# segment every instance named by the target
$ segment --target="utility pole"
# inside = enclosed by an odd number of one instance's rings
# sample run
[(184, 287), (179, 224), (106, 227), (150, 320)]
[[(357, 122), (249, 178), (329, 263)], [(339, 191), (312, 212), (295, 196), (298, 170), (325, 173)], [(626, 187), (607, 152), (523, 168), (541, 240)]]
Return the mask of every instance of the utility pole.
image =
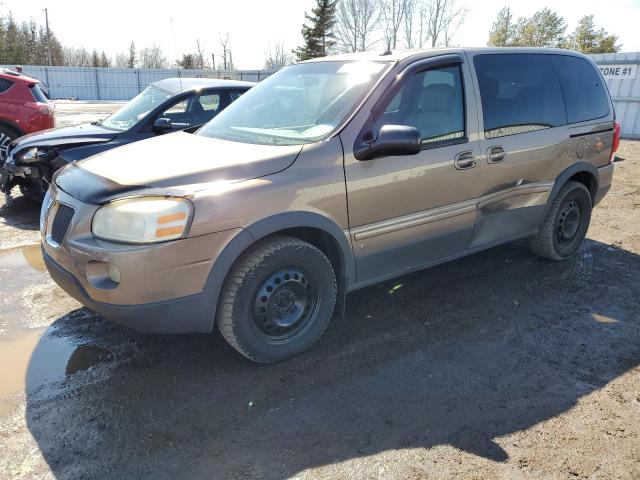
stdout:
[(48, 16), (48, 8), (43, 9), (45, 16), (46, 32), (47, 38), (48, 60), (49, 66), (52, 66), (52, 54), (51, 49), (50, 34)]
[(212, 60), (212, 70), (215, 70), (216, 69), (215, 58), (215, 54), (213, 53), (211, 54)]

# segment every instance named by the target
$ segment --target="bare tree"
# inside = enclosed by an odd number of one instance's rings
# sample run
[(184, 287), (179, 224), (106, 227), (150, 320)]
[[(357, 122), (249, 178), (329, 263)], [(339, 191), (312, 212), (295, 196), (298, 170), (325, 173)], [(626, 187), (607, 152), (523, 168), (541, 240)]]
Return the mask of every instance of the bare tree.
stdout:
[(195, 57), (195, 64), (196, 68), (203, 69), (205, 68), (205, 62), (204, 51), (201, 47), (200, 39), (196, 38), (196, 45), (197, 47)]
[(266, 69), (274, 71), (292, 63), (292, 57), (288, 50), (285, 48), (283, 43), (277, 43), (274, 45), (269, 47), (269, 48), (265, 53), (265, 62), (264, 66)]
[(382, 15), (384, 22), (384, 37), (387, 50), (395, 49), (397, 48), (398, 34), (403, 22), (407, 7), (408, 0), (382, 0)]
[(83, 47), (76, 48), (72, 47), (65, 47), (63, 50), (64, 65), (69, 66), (80, 67), (91, 66), (91, 54)]
[(228, 48), (229, 40), (229, 35), (227, 32), (224, 38), (224, 40), (221, 35), (220, 38), (220, 42), (223, 49), (223, 70), (227, 70), (228, 68), (228, 60), (230, 55), (229, 46)]
[(336, 14), (336, 22), (334, 28), (334, 34), (338, 42), (339, 49), (346, 52), (364, 51), (370, 48), (377, 41), (371, 39), (371, 35), (379, 25), (382, 15), (381, 0), (341, 0), (337, 7)]
[(404, 18), (404, 29), (405, 43), (408, 48), (422, 48), (428, 40), (427, 26), (426, 21), (428, 14), (428, 0), (408, 0)]
[(129, 58), (128, 54), (124, 53), (117, 53), (115, 56), (114, 63), (115, 67), (122, 68), (127, 68), (129, 65)]
[(457, 0), (429, 0), (427, 4), (426, 13), (426, 17), (427, 33), (432, 47), (442, 44), (449, 47), (453, 36), (464, 20), (468, 10), (464, 4), (459, 4)]
[(160, 47), (154, 44), (150, 47), (145, 48), (140, 51), (139, 58), (139, 68), (157, 69), (168, 68), (168, 63), (167, 59), (164, 55)]

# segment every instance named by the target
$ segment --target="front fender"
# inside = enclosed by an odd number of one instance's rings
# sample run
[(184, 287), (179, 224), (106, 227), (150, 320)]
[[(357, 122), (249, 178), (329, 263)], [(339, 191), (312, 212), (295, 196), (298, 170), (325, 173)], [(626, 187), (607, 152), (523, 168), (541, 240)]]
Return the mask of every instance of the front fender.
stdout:
[[(210, 299), (212, 311), (217, 310), (220, 295), (225, 281), (235, 261), (255, 242), (270, 235), (293, 228), (313, 228), (321, 230), (331, 236), (335, 241), (340, 253), (341, 271), (344, 272), (341, 280), (348, 289), (349, 282), (355, 280), (355, 263), (348, 237), (337, 224), (328, 218), (317, 213), (298, 211), (290, 211), (266, 217), (243, 229), (227, 244), (215, 260), (205, 286), (206, 297)], [(215, 324), (215, 318), (211, 318), (212, 330)]]

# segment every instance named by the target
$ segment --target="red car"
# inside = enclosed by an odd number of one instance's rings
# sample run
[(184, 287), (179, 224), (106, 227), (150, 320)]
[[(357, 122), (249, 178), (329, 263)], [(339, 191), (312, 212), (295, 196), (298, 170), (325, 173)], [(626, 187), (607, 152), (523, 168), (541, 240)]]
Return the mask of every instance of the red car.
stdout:
[(26, 134), (54, 127), (54, 107), (44, 93), (38, 80), (11, 70), (0, 69), (0, 165), (6, 160), (9, 145), (14, 139)]

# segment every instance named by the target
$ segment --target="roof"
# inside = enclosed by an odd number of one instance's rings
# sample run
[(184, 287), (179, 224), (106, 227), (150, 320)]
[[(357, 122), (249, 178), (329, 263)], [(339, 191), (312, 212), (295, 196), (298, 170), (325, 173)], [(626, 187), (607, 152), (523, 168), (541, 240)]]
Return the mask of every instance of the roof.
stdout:
[(28, 76), (22, 73), (12, 70), (4, 68), (0, 68), (0, 75), (5, 75), (5, 78), (15, 81), (16, 80), (23, 82), (30, 83), (40, 83), (39, 80)]
[(204, 78), (168, 78), (152, 83), (157, 87), (173, 93), (178, 93), (207, 88), (250, 88), (256, 84), (253, 82)]
[(452, 53), (463, 53), (465, 52), (474, 53), (555, 53), (583, 56), (578, 52), (564, 49), (548, 48), (520, 47), (473, 47), (469, 48), (461, 47), (448, 47), (446, 48), (414, 49), (408, 49), (396, 50), (384, 53), (381, 51), (373, 51), (349, 53), (311, 59), (301, 63), (324, 61), (381, 61), (394, 62), (403, 60), (412, 56), (419, 55), (423, 57), (440, 55)]

